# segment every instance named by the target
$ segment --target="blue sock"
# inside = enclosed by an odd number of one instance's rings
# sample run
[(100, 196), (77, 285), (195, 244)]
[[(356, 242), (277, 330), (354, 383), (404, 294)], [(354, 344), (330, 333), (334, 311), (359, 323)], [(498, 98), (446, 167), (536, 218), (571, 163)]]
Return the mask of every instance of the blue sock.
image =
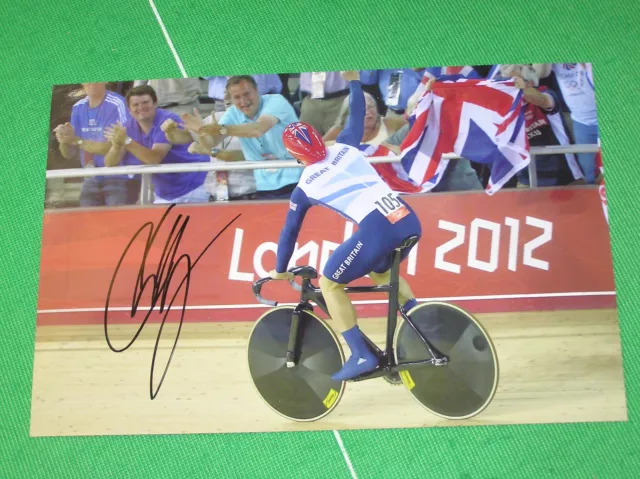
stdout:
[(403, 307), (404, 311), (407, 312), (414, 307), (418, 305), (418, 304), (415, 298), (413, 298), (406, 302)]
[(356, 356), (361, 357), (369, 351), (360, 330), (357, 325), (352, 328), (342, 333), (344, 338), (352, 352), (352, 354)]

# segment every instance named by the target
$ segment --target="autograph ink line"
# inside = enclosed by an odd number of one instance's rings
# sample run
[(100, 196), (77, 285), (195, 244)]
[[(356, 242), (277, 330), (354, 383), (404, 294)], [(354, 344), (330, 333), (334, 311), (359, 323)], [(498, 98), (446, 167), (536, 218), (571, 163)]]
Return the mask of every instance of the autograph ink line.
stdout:
[[(145, 223), (134, 235), (126, 247), (115, 269), (107, 294), (104, 315), (104, 322), (105, 338), (110, 349), (115, 352), (123, 352), (133, 345), (159, 301), (159, 312), (164, 313), (156, 341), (151, 364), (150, 379), (150, 396), (152, 400), (156, 398), (165, 378), (176, 348), (180, 334), (186, 308), (191, 276), (191, 272), (205, 253), (213, 244), (241, 215), (240, 213), (226, 225), (209, 243), (193, 262), (188, 254), (181, 254), (176, 258), (181, 241), (191, 216), (178, 215), (165, 244), (156, 272), (145, 277), (145, 265), (148, 254), (166, 218), (176, 204), (172, 204), (163, 215), (157, 227), (151, 222)], [(109, 338), (108, 327), (109, 306), (113, 287), (120, 268), (130, 248), (139, 236), (148, 229), (145, 249), (141, 259), (141, 263), (134, 289), (131, 306), (131, 319), (135, 318), (141, 298), (150, 282), (152, 286), (151, 306), (135, 335), (127, 345), (120, 349), (114, 347)], [(170, 355), (157, 387), (154, 391), (154, 375), (157, 352), (159, 343), (167, 316), (182, 289), (183, 294), (182, 298), (182, 311), (177, 333)], [(167, 300), (170, 285), (177, 269), (181, 263), (186, 265), (187, 271), (180, 282), (168, 305)]]

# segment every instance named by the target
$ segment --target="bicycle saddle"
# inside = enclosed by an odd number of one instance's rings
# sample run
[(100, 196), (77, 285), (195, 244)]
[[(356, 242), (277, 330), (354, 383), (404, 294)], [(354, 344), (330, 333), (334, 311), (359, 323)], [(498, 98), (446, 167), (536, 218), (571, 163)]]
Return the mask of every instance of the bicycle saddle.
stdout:
[(305, 279), (315, 279), (319, 276), (317, 272), (312, 266), (301, 266), (293, 268), (288, 271), (295, 276), (299, 276)]
[(418, 242), (418, 236), (411, 236), (403, 241), (403, 243), (396, 249), (401, 250), (406, 248), (410, 248)]

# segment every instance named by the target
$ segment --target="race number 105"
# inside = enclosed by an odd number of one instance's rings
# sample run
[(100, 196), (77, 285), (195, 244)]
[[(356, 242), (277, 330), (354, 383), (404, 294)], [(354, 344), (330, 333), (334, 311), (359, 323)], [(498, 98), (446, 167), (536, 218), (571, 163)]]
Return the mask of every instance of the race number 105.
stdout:
[[(552, 239), (553, 223), (538, 218), (527, 216), (524, 225), (517, 219), (506, 217), (503, 224), (477, 218), (472, 221), (468, 228), (464, 225), (443, 220), (439, 221), (438, 228), (456, 233), (453, 238), (436, 248), (435, 257), (435, 268), (459, 274), (461, 270), (461, 265), (446, 260), (447, 254), (468, 242), (467, 266), (476, 269), (489, 272), (495, 272), (499, 266), (500, 239), (503, 231), (509, 235), (507, 267), (512, 271), (517, 271), (519, 258), (521, 255), (523, 265), (548, 271), (549, 267), (548, 261), (534, 257), (535, 250)], [(523, 245), (520, 253), (519, 240), (521, 228), (533, 228), (538, 230), (540, 234)], [(485, 230), (490, 233), (490, 244), (488, 253), (478, 251), (479, 235), (481, 230)]]

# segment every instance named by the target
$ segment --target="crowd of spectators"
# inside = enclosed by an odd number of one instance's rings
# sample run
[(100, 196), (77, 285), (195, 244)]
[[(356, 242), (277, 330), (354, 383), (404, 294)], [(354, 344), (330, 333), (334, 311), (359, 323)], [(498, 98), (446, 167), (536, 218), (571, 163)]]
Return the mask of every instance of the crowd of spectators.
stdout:
[[(69, 119), (53, 128), (59, 152), (65, 159), (78, 161), (82, 167), (106, 168), (122, 165), (280, 160), (292, 160), (283, 146), (281, 135), (287, 124), (299, 120), (313, 125), (328, 143), (335, 141), (348, 116), (348, 84), (339, 72), (305, 72), (298, 75), (248, 75), (159, 80), (137, 80), (120, 93), (108, 89), (105, 83), (82, 84), (83, 96), (73, 104)], [(421, 93), (421, 82), (425, 76), (436, 81), (441, 75), (459, 75), (472, 79), (495, 79), (514, 78), (517, 87), (524, 91), (526, 132), (531, 146), (598, 144), (598, 130), (592, 69), (590, 63), (474, 66), (360, 71), (360, 78), (366, 98), (366, 111), (362, 144), (382, 145), (399, 154), (402, 142), (409, 132), (408, 119)], [(152, 174), (153, 203), (199, 203), (217, 200), (285, 199), (289, 197), (302, 172), (297, 168), (234, 170), (227, 172), (191, 172)], [(594, 154), (537, 155), (536, 164), (538, 187), (599, 183)], [(96, 176), (84, 179), (79, 202), (81, 206), (121, 205), (139, 203), (140, 175), (117, 176)], [(435, 191), (483, 190), (491, 173), (486, 168), (463, 159), (450, 162)], [(504, 187), (529, 187), (529, 176), (526, 168)]]

